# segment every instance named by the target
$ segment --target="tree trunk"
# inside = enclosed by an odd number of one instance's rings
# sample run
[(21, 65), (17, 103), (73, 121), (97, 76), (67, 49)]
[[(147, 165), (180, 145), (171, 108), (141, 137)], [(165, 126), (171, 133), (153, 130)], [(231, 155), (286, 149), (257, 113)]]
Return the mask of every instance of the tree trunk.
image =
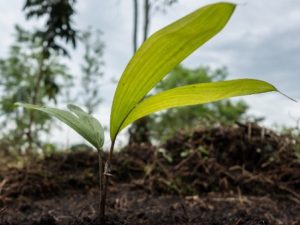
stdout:
[(134, 8), (134, 13), (133, 34), (133, 52), (135, 53), (137, 49), (138, 43), (138, 15), (139, 17), (138, 8), (138, 0), (133, 0)]
[(151, 143), (150, 138), (149, 130), (148, 125), (148, 117), (144, 117), (134, 122), (130, 128), (129, 129), (129, 144), (138, 143)]
[[(37, 75), (36, 81), (34, 85), (33, 90), (32, 96), (31, 103), (32, 104), (34, 105), (38, 103), (38, 99), (41, 85), (44, 75), (44, 69), (43, 69), (46, 58), (43, 53), (43, 55), (41, 59), (40, 58), (39, 67), (39, 71)], [(30, 110), (29, 115), (29, 120), (27, 136), (29, 147), (28, 145), (27, 153), (32, 153), (33, 136), (33, 132), (34, 114), (35, 112), (32, 110)]]
[(144, 37), (143, 41), (145, 41), (148, 37), (149, 28), (150, 20), (150, 8), (151, 10), (150, 0), (144, 0)]
[[(148, 122), (148, 118), (146, 117), (145, 117), (133, 123), (129, 130), (129, 136), (130, 134), (129, 140), (129, 144), (138, 143), (151, 143), (149, 136)], [(150, 18), (150, 8), (151, 10), (150, 0), (144, 0), (144, 18), (143, 37), (143, 41), (147, 40), (149, 30)], [(138, 16), (136, 12), (137, 12), (138, 8), (136, 8), (135, 8), (134, 12), (134, 37), (136, 37), (137, 33), (137, 24)], [(135, 52), (137, 48), (137, 44), (135, 41), (134, 43), (134, 50)], [(138, 0), (134, 0), (135, 3), (136, 2)], [(137, 5), (134, 6), (137, 7), (139, 6)]]

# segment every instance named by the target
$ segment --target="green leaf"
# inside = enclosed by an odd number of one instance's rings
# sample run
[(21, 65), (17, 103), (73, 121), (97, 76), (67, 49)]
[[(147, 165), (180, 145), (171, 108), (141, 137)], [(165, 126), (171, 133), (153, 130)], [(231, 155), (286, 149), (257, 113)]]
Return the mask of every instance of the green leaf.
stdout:
[(133, 109), (122, 125), (120, 130), (121, 130), (133, 122), (142, 117), (158, 111), (174, 107), (202, 104), (203, 104), (212, 102), (232, 97), (262, 93), (266, 92), (277, 91), (277, 89), (272, 85), (266, 82), (260, 80), (250, 79), (239, 79), (235, 80), (223, 81), (218, 82), (204, 83), (197, 84), (184, 86), (168, 90), (147, 98), (144, 100)]
[(201, 8), (153, 34), (139, 49), (128, 64), (119, 82), (116, 90), (112, 107), (110, 127), (111, 138), (114, 140), (124, 121), (137, 104), (140, 103), (147, 93), (178, 64), (193, 52), (222, 30), (230, 18), (235, 8), (235, 4), (227, 3), (216, 3)]
[(104, 143), (104, 130), (102, 126), (99, 121), (89, 114), (85, 112), (77, 106), (70, 104), (67, 107), (71, 112), (64, 110), (53, 108), (28, 104), (20, 103), (16, 103), (17, 106), (21, 106), (29, 109), (33, 109), (41, 111), (46, 113), (58, 119), (69, 126), (89, 142), (97, 149), (101, 149)]

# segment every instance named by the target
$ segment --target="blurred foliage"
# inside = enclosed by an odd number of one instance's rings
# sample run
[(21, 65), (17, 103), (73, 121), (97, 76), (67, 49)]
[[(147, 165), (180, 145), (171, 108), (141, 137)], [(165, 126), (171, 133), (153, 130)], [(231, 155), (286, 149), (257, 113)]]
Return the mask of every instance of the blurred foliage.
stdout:
[(295, 152), (296, 157), (300, 160), (300, 118), (292, 118), (294, 117), (290, 118), (293, 119), (295, 123), (295, 125), (293, 126), (288, 126), (284, 125), (274, 124), (273, 127), (279, 134), (283, 136), (284, 135), (290, 139), (293, 145), (292, 144), (293, 148), (292, 151)]
[[(10, 48), (9, 57), (0, 59), (1, 95), (0, 109), (1, 109), (2, 124), (1, 128), (5, 134), (5, 139), (9, 141), (20, 148), (33, 143), (40, 145), (40, 135), (39, 131), (49, 131), (49, 118), (47, 115), (25, 110), (22, 108), (15, 108), (14, 102), (26, 102), (38, 104), (44, 104), (50, 102), (56, 103), (58, 95), (63, 87), (70, 81), (71, 77), (66, 66), (60, 62), (61, 60), (58, 55), (53, 54), (47, 58), (44, 57), (43, 43), (41, 38), (34, 37), (34, 33), (26, 31), (20, 27), (16, 25), (16, 39), (14, 44)], [(37, 78), (39, 82), (37, 87)]]
[[(237, 121), (241, 120), (248, 108), (248, 105), (243, 101), (224, 100), (213, 103), (202, 105), (193, 106), (178, 108), (173, 108), (156, 114), (150, 117), (149, 126), (151, 132), (151, 136), (158, 140), (163, 141), (172, 136), (177, 131), (183, 129), (190, 129), (196, 127), (199, 123), (210, 124), (217, 123), (226, 125), (235, 123)], [(181, 86), (197, 83), (212, 82), (225, 80), (228, 75), (226, 68), (224, 68), (213, 70), (207, 67), (201, 67), (194, 69), (188, 69), (181, 65), (179, 65), (169, 74), (167, 78), (160, 82), (154, 91), (159, 92)]]
[(174, 4), (178, 2), (178, 0), (153, 0), (151, 1), (152, 7), (154, 10), (154, 11), (158, 12), (160, 11), (165, 13), (168, 7), (169, 7)]
[[(42, 135), (50, 131), (50, 119), (46, 114), (27, 111), (21, 108), (15, 108), (14, 102), (24, 102), (41, 105), (48, 104), (57, 104), (58, 101), (75, 101), (85, 106), (89, 112), (92, 112), (101, 101), (99, 86), (103, 76), (103, 51), (104, 45), (101, 39), (101, 32), (97, 32), (93, 33), (91, 29), (84, 32), (79, 31), (75, 29), (72, 18), (76, 12), (75, 10), (76, 0), (25, 0), (23, 10), (27, 19), (34, 19), (43, 21), (45, 24), (36, 30), (28, 32), (16, 25), (16, 42), (10, 47), (9, 56), (0, 60), (0, 76), (2, 76), (1, 88), (2, 92), (0, 105), (1, 115), (1, 119), (3, 134), (1, 138), (7, 143), (13, 143), (17, 150), (47, 149), (46, 152), (55, 150), (54, 146), (42, 142)], [(73, 48), (77, 47), (79, 41), (82, 45), (84, 49), (84, 53), (80, 67), (82, 73), (78, 75), (76, 80), (69, 72), (68, 68), (63, 56), (70, 56), (67, 44), (71, 44)]]
[(63, 53), (64, 55), (68, 55), (68, 51), (64, 46), (60, 44), (58, 38), (66, 42), (66, 43), (71, 42), (74, 48), (76, 47), (77, 33), (72, 23), (72, 17), (75, 13), (74, 6), (77, 0), (26, 0), (23, 9), (26, 15), (27, 19), (31, 19), (35, 17), (39, 19), (41, 18), (45, 18), (46, 22), (42, 29), (39, 29), (35, 34), (35, 36), (42, 40), (42, 44), (44, 48), (45, 54), (50, 55), (50, 51), (53, 50), (56, 52)]
[(69, 150), (72, 152), (82, 152), (91, 151), (94, 149), (90, 147), (92, 146), (85, 144), (75, 144), (71, 146)]
[(98, 30), (94, 31), (90, 28), (88, 30), (81, 33), (79, 39), (82, 44), (84, 48), (83, 62), (81, 64), (81, 75), (79, 88), (78, 95), (75, 101), (80, 105), (85, 106), (89, 114), (93, 113), (96, 108), (102, 101), (101, 95), (100, 91), (103, 84), (103, 77), (104, 73), (103, 69), (104, 63), (103, 57), (104, 49), (104, 44), (101, 38), (102, 32)]
[[(44, 144), (41, 137), (43, 133), (50, 132), (50, 118), (45, 114), (14, 107), (14, 102), (23, 102), (40, 105), (55, 104), (59, 101), (75, 101), (86, 107), (89, 113), (92, 113), (101, 102), (100, 91), (104, 73), (103, 68), (104, 63), (103, 58), (104, 45), (101, 39), (101, 31), (94, 32), (90, 29), (78, 34), (80, 43), (84, 50), (80, 66), (81, 74), (75, 77), (71, 75), (65, 61), (59, 53), (54, 51), (46, 57), (45, 56), (43, 40), (35, 35), (35, 32), (29, 32), (16, 25), (16, 39), (14, 44), (10, 47), (9, 56), (5, 58), (0, 59), (0, 75), (2, 79), (0, 84), (1, 92), (1, 99), (0, 104), (2, 131), (2, 138), (7, 143), (14, 143), (18, 152), (36, 149), (42, 149)], [(72, 98), (66, 95), (71, 93)], [(46, 153), (51, 148), (47, 148)]]
[(43, 144), (41, 149), (42, 149), (43, 156), (46, 157), (47, 157), (59, 152), (59, 150), (56, 145), (52, 143), (46, 143), (48, 142), (44, 143)]

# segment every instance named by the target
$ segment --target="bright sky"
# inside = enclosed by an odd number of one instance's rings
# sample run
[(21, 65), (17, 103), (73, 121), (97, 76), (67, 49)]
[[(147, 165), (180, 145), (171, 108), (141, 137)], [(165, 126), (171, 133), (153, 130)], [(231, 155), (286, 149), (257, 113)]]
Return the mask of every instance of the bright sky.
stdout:
[[(184, 65), (193, 68), (203, 65), (208, 65), (214, 68), (224, 66), (228, 67), (230, 75), (228, 79), (237, 78), (256, 78), (265, 80), (275, 85), (279, 90), (296, 99), (300, 100), (300, 74), (300, 0), (278, 0), (274, 1), (268, 0), (243, 0), (237, 2), (238, 6), (232, 18), (224, 30), (218, 35), (184, 61)], [(74, 22), (77, 28), (84, 29), (90, 26), (103, 30), (103, 39), (105, 43), (105, 72), (106, 80), (114, 79), (118, 80), (131, 56), (132, 52), (132, 0), (112, 0), (108, 1), (90, 0), (79, 0), (76, 7), (77, 13), (74, 17)], [(250, 106), (250, 114), (266, 117), (265, 125), (271, 125), (275, 123), (293, 126), (300, 117), (300, 105), (289, 100), (276, 93), (270, 93), (261, 95), (242, 97)], [(9, 46), (13, 41), (14, 26), (17, 22), (25, 27), (35, 27), (36, 23), (26, 21), (22, 9), (23, 0), (14, 1), (0, 0), (0, 57), (6, 56)], [(166, 14), (162, 13), (155, 13), (151, 22), (151, 33), (205, 4), (215, 2), (208, 0), (179, 0), (179, 3), (168, 9)], [(103, 124), (108, 125), (111, 102), (116, 84), (108, 84), (101, 89), (105, 100), (96, 116)], [(75, 72), (79, 73), (78, 66), (80, 62), (80, 50), (73, 53), (69, 64)], [(63, 132), (63, 136), (71, 142), (78, 140), (78, 136), (69, 130)], [(62, 135), (60, 131), (55, 132), (54, 139), (66, 144), (68, 142), (61, 140)]]

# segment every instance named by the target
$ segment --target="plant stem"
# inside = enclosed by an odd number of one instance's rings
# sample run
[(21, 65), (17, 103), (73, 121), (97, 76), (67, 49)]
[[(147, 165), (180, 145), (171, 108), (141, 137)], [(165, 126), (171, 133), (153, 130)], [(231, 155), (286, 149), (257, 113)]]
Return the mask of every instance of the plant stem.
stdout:
[[(99, 178), (99, 223), (100, 225), (105, 223), (105, 203), (103, 203), (103, 169), (103, 161), (102, 150), (100, 149), (98, 149), (98, 160)], [(104, 208), (103, 206), (104, 204)]]
[(100, 225), (104, 225), (105, 223), (105, 212), (106, 200), (108, 183), (111, 170), (111, 164), (112, 156), (114, 148), (115, 142), (115, 138), (112, 142), (108, 158), (106, 162), (104, 168), (104, 172), (103, 169), (103, 158), (101, 150), (98, 150), (99, 166), (99, 189), (100, 193), (99, 204), (99, 219)]
[(100, 219), (102, 219), (101, 225), (104, 225), (105, 223), (105, 210), (107, 191), (108, 183), (111, 170), (111, 164), (112, 156), (114, 148), (115, 140), (113, 140), (111, 146), (108, 158), (105, 164), (104, 169), (103, 177), (101, 179), (102, 184), (102, 188), (101, 193), (102, 193), (101, 197), (100, 206)]

